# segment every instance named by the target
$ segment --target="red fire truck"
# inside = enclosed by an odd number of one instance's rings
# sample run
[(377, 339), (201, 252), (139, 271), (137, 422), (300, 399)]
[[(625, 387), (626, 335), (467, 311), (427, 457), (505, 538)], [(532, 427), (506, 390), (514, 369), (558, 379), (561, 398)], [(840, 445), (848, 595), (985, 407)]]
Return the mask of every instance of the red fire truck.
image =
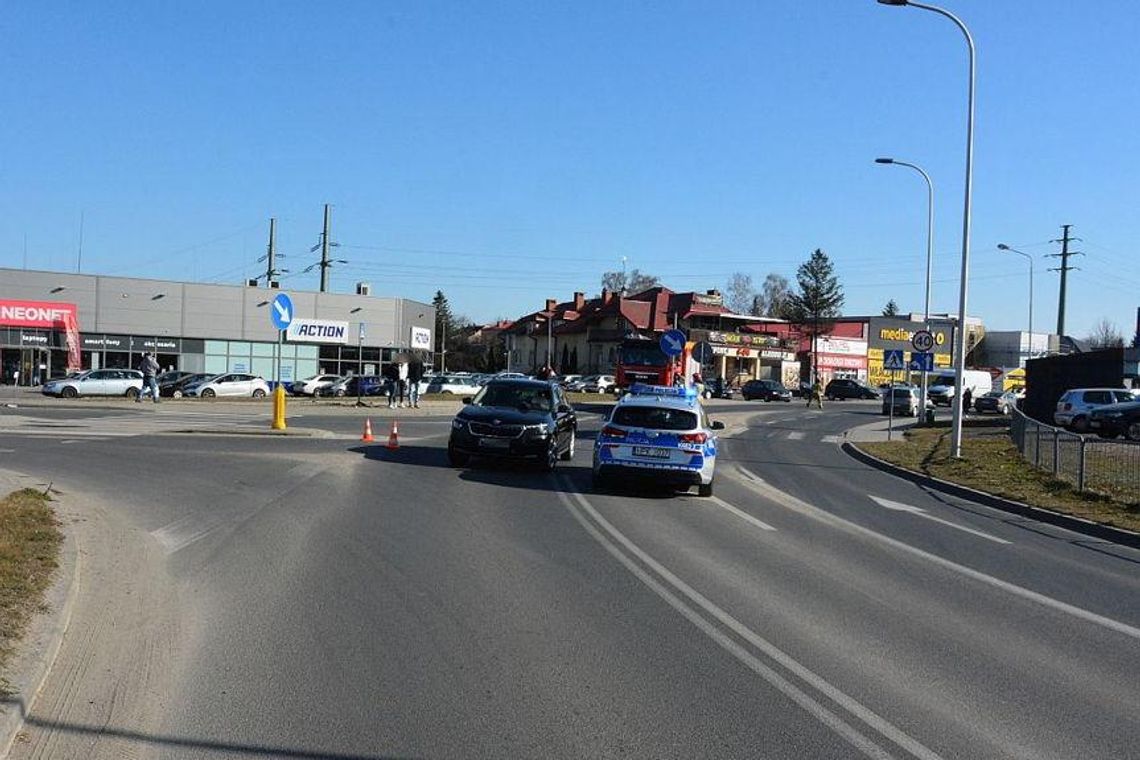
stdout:
[(691, 356), (692, 343), (686, 343), (681, 356), (669, 357), (662, 350), (657, 339), (646, 338), (629, 338), (622, 341), (619, 347), (615, 373), (615, 383), (619, 393), (634, 383), (670, 386), (679, 383), (690, 384), (694, 372), (699, 372), (699, 364)]

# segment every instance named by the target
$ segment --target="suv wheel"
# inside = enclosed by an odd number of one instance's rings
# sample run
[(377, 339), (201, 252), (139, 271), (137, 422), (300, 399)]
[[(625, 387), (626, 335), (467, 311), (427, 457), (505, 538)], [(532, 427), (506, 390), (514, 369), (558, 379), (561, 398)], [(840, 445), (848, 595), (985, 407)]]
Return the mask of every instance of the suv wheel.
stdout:
[(1140, 441), (1140, 422), (1132, 422), (1127, 427), (1125, 435), (1127, 439), (1134, 441)]
[(570, 435), (570, 439), (566, 451), (562, 453), (561, 457), (562, 461), (568, 461), (572, 460), (575, 452), (576, 440), (576, 431), (572, 430)]
[(707, 484), (700, 484), (698, 487), (698, 492), (699, 496), (704, 497), (708, 497), (712, 496), (713, 492), (713, 482), (711, 481)]
[(540, 466), (543, 472), (553, 472), (560, 457), (556, 441), (552, 440), (544, 459), (540, 461)]

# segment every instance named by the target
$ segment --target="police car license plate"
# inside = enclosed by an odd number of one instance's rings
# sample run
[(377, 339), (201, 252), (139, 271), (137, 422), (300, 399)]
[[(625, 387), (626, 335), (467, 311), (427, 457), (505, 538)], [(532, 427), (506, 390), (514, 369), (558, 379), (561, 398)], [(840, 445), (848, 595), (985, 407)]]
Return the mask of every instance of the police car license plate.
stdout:
[(670, 449), (642, 446), (634, 446), (632, 452), (634, 456), (662, 459), (666, 459), (670, 457)]
[(486, 438), (481, 438), (479, 444), (481, 448), (496, 449), (509, 449), (510, 445), (510, 441), (508, 439)]

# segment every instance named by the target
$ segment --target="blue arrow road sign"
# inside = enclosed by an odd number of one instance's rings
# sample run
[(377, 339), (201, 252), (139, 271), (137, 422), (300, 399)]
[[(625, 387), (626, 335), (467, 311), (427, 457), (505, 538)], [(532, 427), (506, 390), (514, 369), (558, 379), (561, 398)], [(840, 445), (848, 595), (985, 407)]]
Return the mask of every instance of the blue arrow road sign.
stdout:
[(907, 367), (904, 357), (904, 351), (900, 349), (888, 350), (884, 351), (883, 368), (890, 371), (905, 371)]
[(272, 301), (270, 312), (271, 323), (279, 330), (286, 330), (289, 326), (293, 319), (294, 310), (292, 302), (289, 296), (284, 293), (279, 293)]
[(929, 352), (912, 352), (911, 359), (909, 367), (911, 371), (926, 372), (934, 372), (934, 354)]
[(692, 351), (692, 355), (695, 360), (703, 364), (711, 362), (716, 355), (711, 345), (708, 342), (702, 341), (694, 345)]
[(660, 337), (659, 344), (663, 352), (668, 356), (677, 356), (682, 353), (686, 340), (686, 336), (682, 331), (673, 329), (666, 332)]

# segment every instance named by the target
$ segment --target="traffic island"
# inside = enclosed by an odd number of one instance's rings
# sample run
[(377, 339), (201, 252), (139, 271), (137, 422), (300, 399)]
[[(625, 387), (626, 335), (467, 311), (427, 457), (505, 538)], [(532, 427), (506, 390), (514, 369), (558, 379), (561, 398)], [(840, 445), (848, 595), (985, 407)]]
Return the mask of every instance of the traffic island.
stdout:
[(948, 425), (907, 429), (895, 442), (856, 440), (851, 436), (843, 449), (862, 461), (925, 486), (1083, 533), (1134, 546), (1140, 546), (1140, 501), (1125, 495), (1084, 492), (1033, 467), (1023, 460), (1008, 436), (1008, 426), (1001, 421), (986, 419), (964, 427), (961, 459), (950, 458), (950, 429)]

